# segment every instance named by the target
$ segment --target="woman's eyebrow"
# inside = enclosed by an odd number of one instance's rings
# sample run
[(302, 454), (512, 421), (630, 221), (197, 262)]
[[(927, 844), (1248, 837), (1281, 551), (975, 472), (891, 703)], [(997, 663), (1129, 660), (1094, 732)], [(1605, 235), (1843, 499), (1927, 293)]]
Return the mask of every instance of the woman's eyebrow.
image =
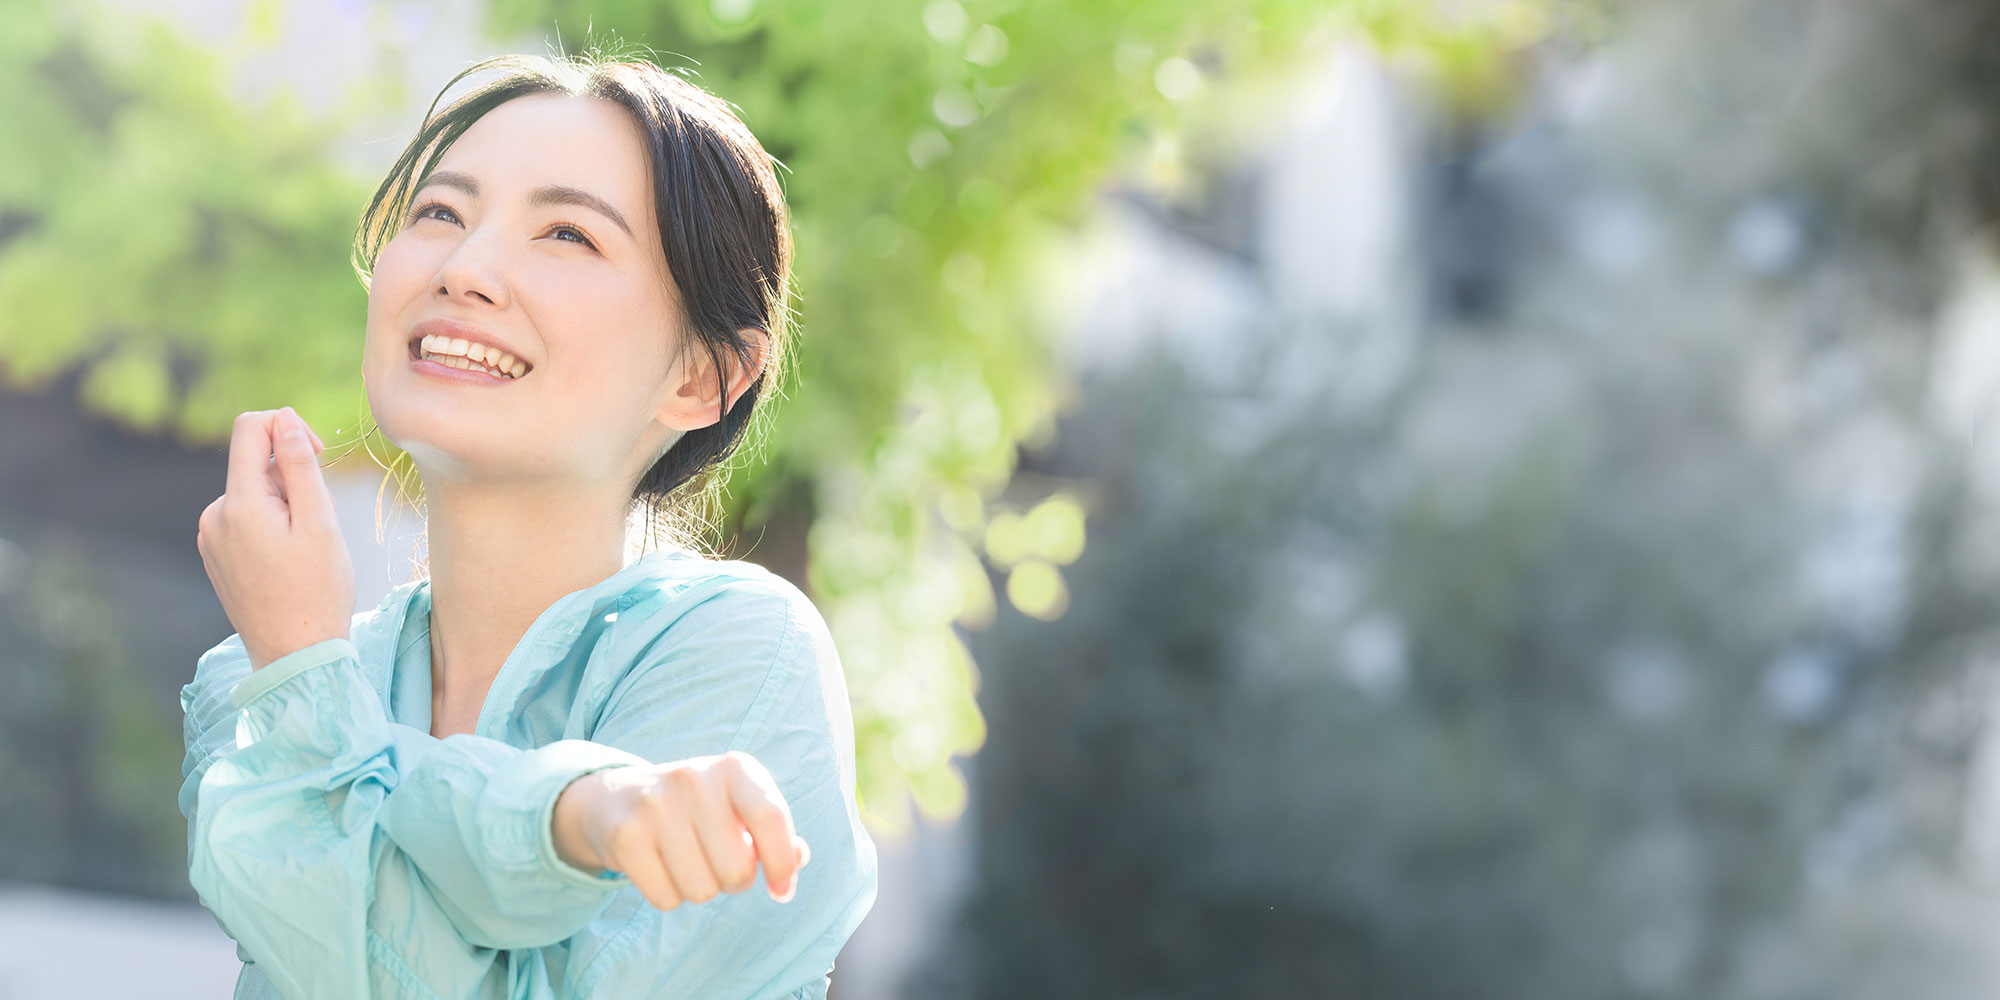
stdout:
[[(529, 203), (533, 205), (574, 205), (588, 208), (607, 217), (622, 229), (628, 237), (636, 238), (622, 214), (606, 201), (581, 189), (559, 185), (547, 185), (534, 189), (529, 196)], [(470, 175), (454, 171), (437, 171), (424, 180), (425, 187), (435, 184), (455, 188), (470, 197), (478, 197), (479, 185)]]

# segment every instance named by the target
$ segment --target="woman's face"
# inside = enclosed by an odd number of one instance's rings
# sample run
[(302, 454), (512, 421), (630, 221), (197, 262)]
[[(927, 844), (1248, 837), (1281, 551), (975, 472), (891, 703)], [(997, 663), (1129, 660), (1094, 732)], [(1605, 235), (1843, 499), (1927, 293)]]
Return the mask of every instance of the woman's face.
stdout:
[[(642, 131), (622, 107), (605, 99), (537, 93), (508, 101), (482, 116), (447, 150), (430, 178), (415, 192), (402, 230), (380, 250), (370, 284), (363, 376), (369, 406), (388, 439), (412, 455), (425, 477), (553, 482), (572, 489), (583, 481), (626, 489), (680, 431), (714, 421), (698, 419), (673, 362), (681, 332), (676, 290), (661, 246)], [(487, 344), (513, 357), (498, 362), (525, 372), (519, 378), (500, 378), (417, 356), (425, 332)]]

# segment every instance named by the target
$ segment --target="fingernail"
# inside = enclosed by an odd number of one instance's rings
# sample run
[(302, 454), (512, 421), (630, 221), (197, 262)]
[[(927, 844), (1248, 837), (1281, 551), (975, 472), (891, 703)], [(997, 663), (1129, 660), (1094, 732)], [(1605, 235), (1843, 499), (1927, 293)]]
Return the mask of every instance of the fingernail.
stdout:
[(802, 869), (809, 864), (811, 857), (811, 851), (808, 843), (802, 839), (798, 839), (798, 847), (800, 858), (797, 868)]
[(792, 885), (781, 895), (773, 893), (772, 898), (777, 902), (782, 904), (790, 902), (794, 898), (797, 886), (796, 876), (792, 881)]

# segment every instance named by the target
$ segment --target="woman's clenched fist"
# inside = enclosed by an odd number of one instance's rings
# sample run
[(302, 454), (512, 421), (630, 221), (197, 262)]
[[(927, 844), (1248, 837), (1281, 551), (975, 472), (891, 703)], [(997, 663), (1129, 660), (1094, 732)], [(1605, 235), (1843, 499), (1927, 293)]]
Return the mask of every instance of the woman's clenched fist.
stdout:
[(226, 491), (203, 511), (198, 522), (196, 544), (221, 605), (240, 635), (252, 668), (259, 669), (277, 658), (326, 639), (347, 637), (354, 603), (354, 571), (336, 517), (333, 501), (315, 456), (324, 446), (295, 411), (285, 409), (247, 412), (237, 417), (230, 442)]
[(793, 898), (798, 871), (810, 860), (808, 845), (796, 836), (789, 808), (766, 768), (748, 753), (734, 752), (665, 764), (620, 766), (593, 772), (571, 782), (558, 797), (552, 820), (553, 841), (560, 859), (584, 871), (607, 869), (624, 873), (653, 905), (665, 911), (685, 901), (700, 903), (724, 892), (736, 893), (752, 887), (760, 861), (770, 896), (782, 903)]

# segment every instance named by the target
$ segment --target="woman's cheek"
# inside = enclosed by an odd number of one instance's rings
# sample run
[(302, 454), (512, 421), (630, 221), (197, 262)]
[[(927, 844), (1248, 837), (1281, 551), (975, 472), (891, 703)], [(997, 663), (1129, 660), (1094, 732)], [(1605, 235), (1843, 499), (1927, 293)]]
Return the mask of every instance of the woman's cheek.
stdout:
[(428, 252), (421, 242), (403, 234), (391, 240), (379, 254), (371, 281), (371, 302), (381, 293), (389, 303), (398, 304), (408, 301), (410, 286), (421, 282), (425, 274), (434, 273), (436, 269), (434, 263), (427, 272), (423, 265), (427, 257), (435, 256), (435, 252)]

